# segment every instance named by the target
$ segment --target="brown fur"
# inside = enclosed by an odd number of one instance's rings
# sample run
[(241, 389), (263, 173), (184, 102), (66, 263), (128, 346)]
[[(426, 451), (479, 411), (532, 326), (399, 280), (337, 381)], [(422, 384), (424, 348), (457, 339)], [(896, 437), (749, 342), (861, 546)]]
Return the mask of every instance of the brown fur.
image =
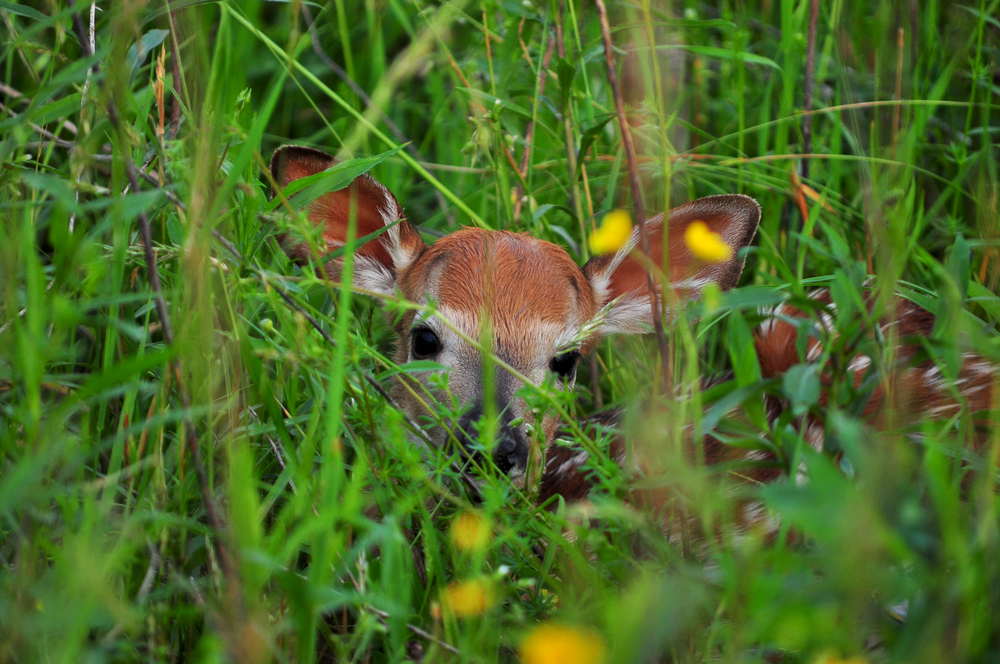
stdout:
[(539, 323), (566, 325), (583, 323), (596, 312), (595, 295), (583, 272), (561, 247), (525, 234), (465, 228), (443, 238), (421, 256), (399, 279), (400, 290), (410, 300), (418, 302), (425, 293), (437, 303), (472, 317), (486, 315), (494, 332), (495, 342), (501, 350), (512, 350), (531, 345), (530, 326)]

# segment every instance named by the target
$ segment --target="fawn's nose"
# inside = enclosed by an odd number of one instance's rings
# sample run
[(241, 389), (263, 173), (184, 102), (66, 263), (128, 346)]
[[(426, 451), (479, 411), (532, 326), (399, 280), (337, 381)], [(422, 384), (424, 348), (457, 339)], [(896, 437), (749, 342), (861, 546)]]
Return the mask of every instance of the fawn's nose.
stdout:
[[(498, 422), (495, 439), (495, 444), (492, 455), (494, 463), (501, 472), (508, 475), (517, 468), (523, 471), (527, 464), (529, 444), (522, 425), (511, 426), (514, 417), (504, 408)], [(479, 429), (483, 414), (482, 406), (477, 404), (459, 418), (455, 434), (466, 455), (481, 462), (483, 449)]]
[(528, 455), (528, 443), (522, 427), (510, 427), (505, 425), (501, 427), (502, 433), (494, 450), (493, 457), (495, 464), (502, 473), (510, 475), (512, 470), (519, 469), (523, 471), (526, 467)]

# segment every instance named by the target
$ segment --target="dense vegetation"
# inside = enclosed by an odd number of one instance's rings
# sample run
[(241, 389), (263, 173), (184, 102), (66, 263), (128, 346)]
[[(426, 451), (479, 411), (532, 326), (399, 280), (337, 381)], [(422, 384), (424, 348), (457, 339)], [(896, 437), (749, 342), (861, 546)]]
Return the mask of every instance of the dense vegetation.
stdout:
[[(36, 2), (0, 2), (3, 38), (0, 131), (0, 661), (500, 661), (543, 652), (563, 631), (533, 632), (540, 623), (570, 627), (584, 653), (614, 661), (810, 662), (858, 657), (871, 662), (996, 661), (1000, 656), (1000, 505), (996, 496), (998, 435), (994, 413), (887, 412), (874, 424), (859, 417), (874, 384), (898, 390), (890, 347), (872, 340), (873, 319), (859, 303), (864, 285), (912, 299), (939, 316), (924, 350), (950, 376), (966, 351), (1000, 363), (998, 132), (998, 2), (754, 0), (746, 3), (612, 3), (609, 19), (648, 212), (713, 193), (742, 192), (758, 199), (764, 215), (739, 288), (679, 314), (668, 328), (673, 388), (664, 396), (655, 339), (605, 340), (569, 402), (529, 388), (531, 402), (582, 416), (609, 406), (627, 406), (622, 435), (658, 465), (639, 480), (598, 455), (591, 462), (599, 488), (589, 506), (538, 511), (530, 495), (488, 472), (477, 504), (444, 454), (421, 455), (401, 415), (376, 387), (393, 381), (392, 329), (380, 303), (324, 282), (287, 260), (273, 236), (306, 224), (270, 202), (269, 154), (288, 141), (321, 147), (385, 183), (429, 241), (465, 224), (522, 230), (566, 247), (582, 263), (591, 226), (609, 209), (631, 206), (629, 180), (595, 5), (591, 0), (219, 2)], [(750, 338), (762, 305), (788, 300), (819, 316), (806, 293), (830, 284), (838, 305), (817, 371), (801, 367), (778, 380), (762, 380)], [(677, 452), (694, 431), (710, 431), (729, 444), (774, 453), (783, 474), (802, 479), (759, 487), (736, 481), (745, 468), (707, 467)], [(693, 526), (664, 536), (655, 517), (627, 498), (634, 482), (663, 488)], [(781, 526), (737, 536), (734, 505), (748, 497), (762, 500)], [(793, 418), (808, 411), (823, 418), (828, 449), (820, 455), (804, 443)], [(876, 360), (859, 388), (842, 368), (861, 350)], [(789, 413), (770, 424), (761, 407), (764, 393), (789, 399)], [(702, 392), (702, 376), (732, 376)]]

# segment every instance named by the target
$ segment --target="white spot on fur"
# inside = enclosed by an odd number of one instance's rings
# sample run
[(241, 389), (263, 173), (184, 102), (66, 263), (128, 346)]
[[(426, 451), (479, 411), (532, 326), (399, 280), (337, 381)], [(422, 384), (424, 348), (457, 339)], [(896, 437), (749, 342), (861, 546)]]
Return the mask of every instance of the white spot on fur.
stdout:
[[(834, 331), (835, 328), (834, 321), (832, 314), (824, 310), (820, 310), (820, 324), (825, 331), (830, 332)], [(836, 312), (836, 305), (832, 304), (827, 305), (827, 307), (831, 312)]]
[(871, 358), (865, 355), (861, 354), (854, 357), (848, 365), (847, 371), (855, 373), (864, 371), (871, 365)]
[(968, 364), (967, 371), (978, 374), (989, 376), (994, 376), (997, 370), (997, 366), (985, 361), (982, 360)]
[(823, 350), (822, 344), (818, 343), (813, 343), (809, 348), (806, 355), (806, 360), (809, 362), (816, 362), (822, 356)]
[(942, 376), (940, 370), (937, 366), (933, 364), (924, 371), (924, 383), (931, 389), (939, 391), (946, 387)]
[(766, 522), (768, 514), (766, 508), (762, 502), (758, 501), (751, 501), (742, 506), (742, 519), (745, 526), (751, 528), (758, 524)]
[(962, 394), (967, 397), (971, 395), (981, 391), (987, 388), (989, 386), (986, 384), (980, 384), (978, 385), (974, 385), (963, 390), (962, 389)]
[(946, 415), (953, 414), (960, 409), (959, 404), (953, 403), (946, 403), (948, 404), (939, 405), (928, 409), (929, 414), (934, 417), (942, 417)]
[(795, 481), (795, 485), (799, 487), (807, 485), (809, 481), (808, 468), (804, 461), (800, 461), (796, 472)]
[(822, 452), (825, 440), (825, 430), (823, 425), (819, 422), (810, 418), (803, 433), (803, 437), (807, 444), (817, 451)]
[(607, 303), (609, 298), (610, 276), (610, 272), (606, 272), (599, 274), (591, 275), (591, 285), (594, 291), (596, 301), (601, 306)]
[(759, 329), (762, 336), (767, 336), (773, 332), (779, 318), (784, 316), (785, 303), (780, 303), (774, 307), (763, 307), (760, 311), (761, 315), (767, 318), (760, 324)]

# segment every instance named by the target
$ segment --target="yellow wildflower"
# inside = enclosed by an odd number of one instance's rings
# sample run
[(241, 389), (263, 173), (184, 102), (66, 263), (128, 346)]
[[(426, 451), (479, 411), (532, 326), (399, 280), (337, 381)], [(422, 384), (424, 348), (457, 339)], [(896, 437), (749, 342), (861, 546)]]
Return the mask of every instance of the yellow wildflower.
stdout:
[(492, 525), (486, 517), (479, 512), (469, 511), (461, 514), (453, 521), (450, 532), (450, 537), (454, 545), (459, 549), (465, 551), (481, 551), (489, 544), (492, 532)]
[(532, 630), (521, 643), (520, 657), (523, 664), (599, 664), (605, 660), (605, 645), (603, 639), (595, 633), (571, 627), (550, 624), (540, 626)]
[(686, 244), (696, 258), (706, 263), (717, 263), (729, 260), (733, 254), (732, 248), (727, 243), (723, 241), (720, 235), (709, 230), (708, 226), (702, 221), (694, 221), (685, 229), (684, 238)]
[(471, 617), (480, 615), (486, 611), (493, 602), (493, 593), (487, 581), (482, 579), (454, 582), (446, 588), (442, 597), (442, 602), (455, 617)]
[(632, 231), (632, 221), (631, 216), (626, 210), (612, 210), (603, 217), (601, 225), (589, 238), (589, 248), (595, 254), (604, 254), (616, 252), (628, 242)]

